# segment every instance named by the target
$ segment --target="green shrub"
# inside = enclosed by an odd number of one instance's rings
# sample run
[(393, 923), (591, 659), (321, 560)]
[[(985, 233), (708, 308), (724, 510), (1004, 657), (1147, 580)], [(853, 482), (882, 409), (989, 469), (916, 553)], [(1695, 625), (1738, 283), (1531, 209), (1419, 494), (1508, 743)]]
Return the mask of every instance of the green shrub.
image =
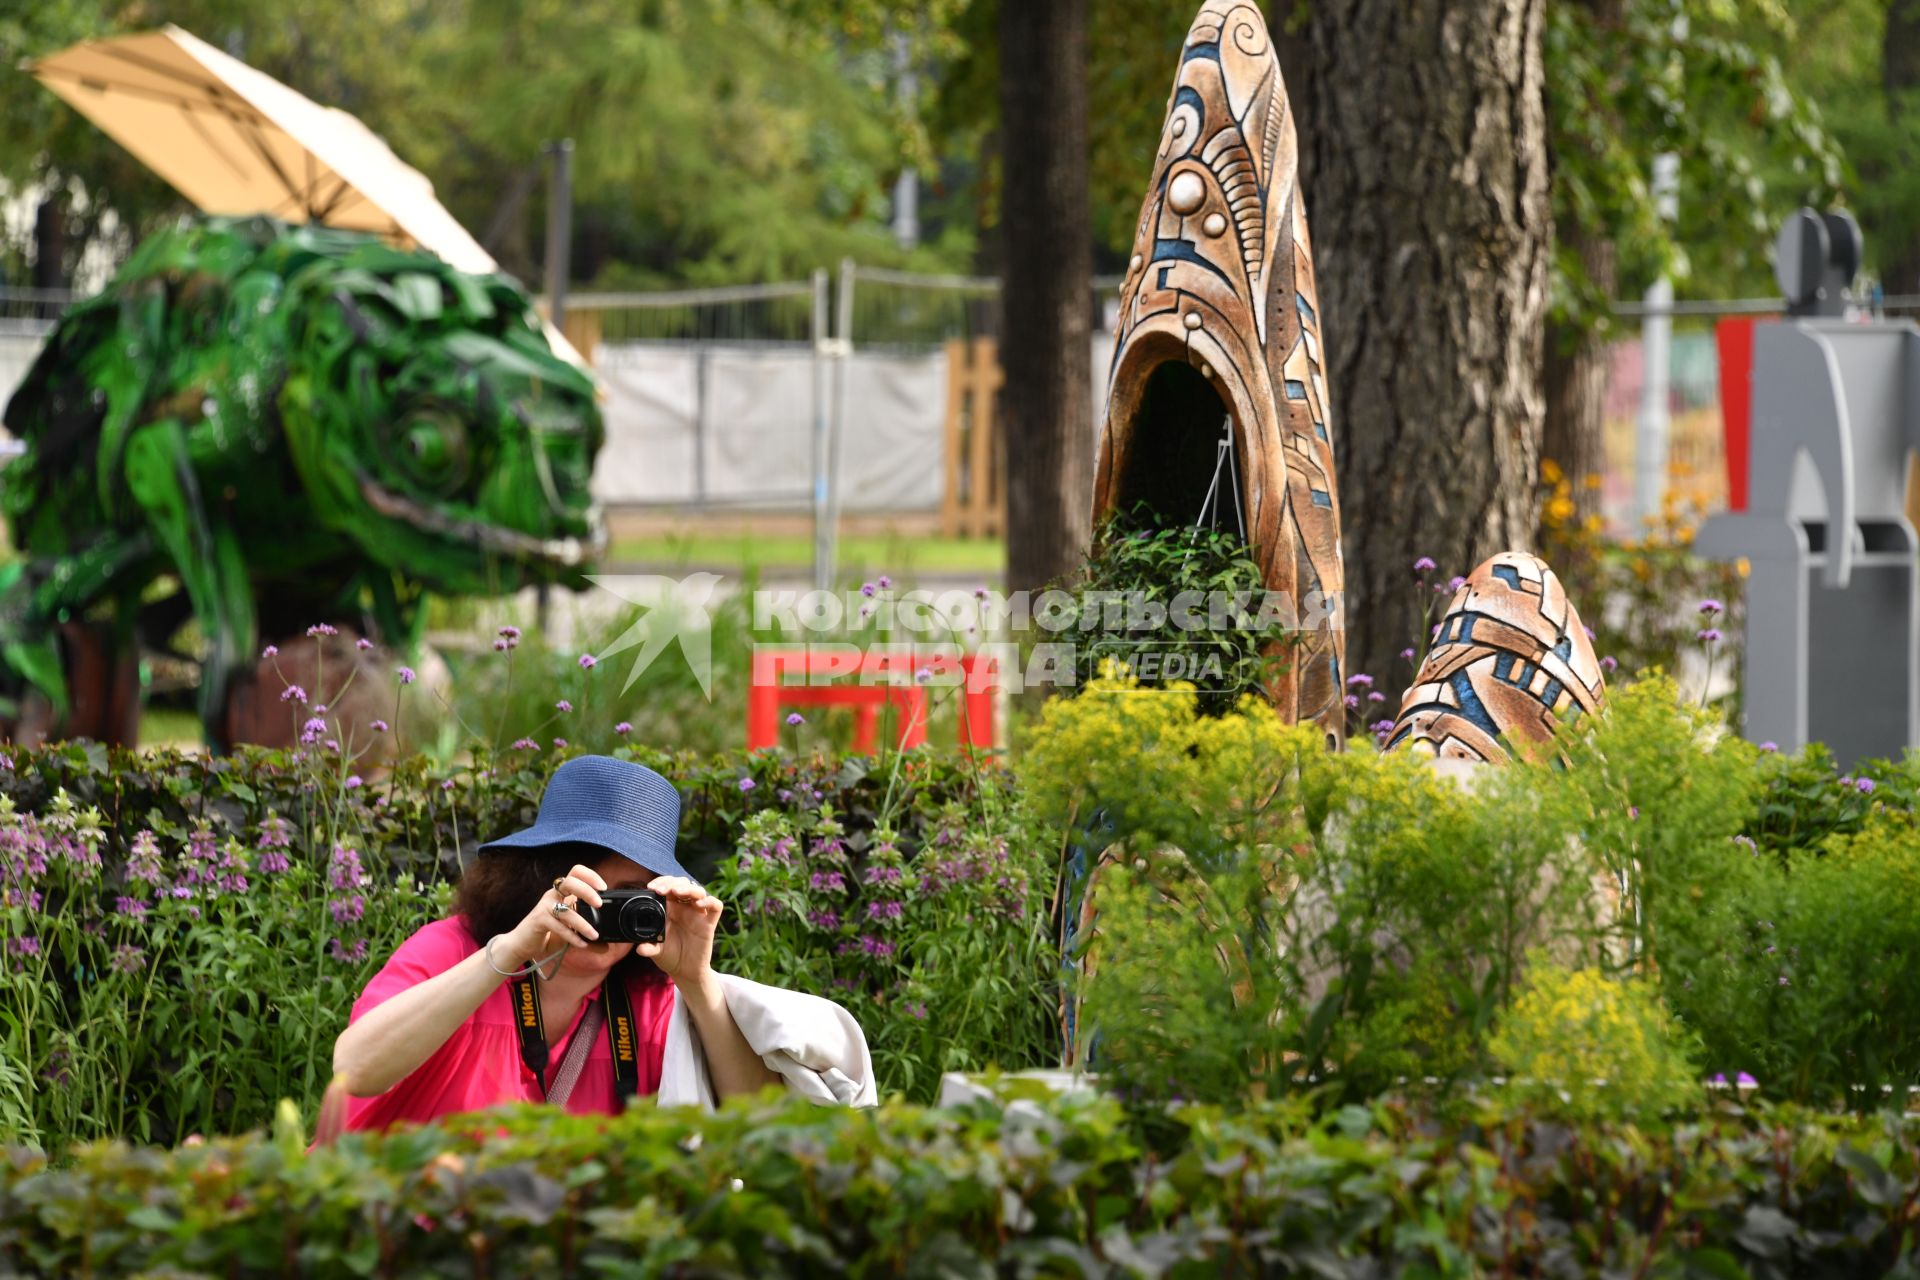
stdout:
[(1506, 1089), (1514, 1096), (1533, 1103), (1545, 1113), (1592, 1119), (1674, 1111), (1698, 1102), (1702, 1094), (1694, 1044), (1690, 1045), (1649, 985), (1639, 980), (1612, 978), (1594, 969), (1568, 970), (1543, 959), (1530, 966), (1526, 988), (1500, 1016), (1488, 1045), (1493, 1058), (1507, 1073)]
[(1578, 1124), (1491, 1105), (1455, 1121), (1387, 1100), (1310, 1119), (1297, 1103), (1233, 1111), (1191, 1106), (1160, 1112), (1150, 1141), (1111, 1100), (1085, 1098), (1009, 1101), (930, 1111), (896, 1103), (870, 1112), (748, 1100), (712, 1115), (642, 1106), (611, 1120), (518, 1109), (379, 1138), (356, 1135), (309, 1157), (297, 1115), (284, 1115), (272, 1134), (164, 1151), (96, 1144), (59, 1166), (17, 1151), (0, 1160), (0, 1272), (26, 1276), (843, 1276), (1719, 1275), (1837, 1277), (1909, 1274), (1920, 1166), (1912, 1124), (1894, 1116), (1865, 1120), (1731, 1106), (1676, 1127)]
[(1080, 986), (1097, 1061), (1134, 1092), (1215, 1099), (1329, 1085), (1344, 1099), (1365, 1098), (1404, 1079), (1466, 1084), (1503, 1071), (1488, 1037), (1526, 982), (1528, 952), (1541, 949), (1559, 966), (1638, 976), (1671, 1012), (1706, 1072), (1752, 1072), (1771, 1094), (1825, 1104), (1900, 1101), (1920, 1077), (1920, 996), (1901, 977), (1920, 951), (1920, 831), (1914, 820), (1915, 765), (1873, 766), (1869, 791), (1813, 753), (1787, 760), (1728, 735), (1712, 715), (1679, 703), (1672, 682), (1657, 677), (1615, 690), (1609, 711), (1568, 726), (1551, 758), (1476, 772), (1466, 788), (1413, 760), (1355, 747), (1331, 756), (1258, 704), (1209, 720), (1181, 690), (1140, 692), (1121, 679), (1098, 682), (1080, 698), (1048, 704), (1021, 767), (1040, 816), (1073, 830), (1063, 897), (1074, 920), (1085, 894), (1094, 893), (1095, 976)]
[[(1144, 507), (1137, 514), (1109, 519), (1101, 528), (1077, 583), (1062, 631), (1074, 634), (1075, 688), (1086, 688), (1110, 663), (1135, 672), (1142, 656), (1177, 653), (1207, 674), (1189, 676), (1201, 685), (1197, 703), (1204, 714), (1217, 715), (1232, 710), (1245, 694), (1260, 695), (1297, 633), (1289, 629), (1295, 620), (1270, 619), (1258, 626), (1265, 581), (1244, 537), (1190, 526), (1162, 527)], [(1193, 601), (1207, 625), (1185, 630), (1168, 609), (1184, 593)], [(1242, 602), (1218, 620), (1206, 609), (1209, 595)], [(1142, 673), (1142, 683), (1157, 686), (1170, 682)]]

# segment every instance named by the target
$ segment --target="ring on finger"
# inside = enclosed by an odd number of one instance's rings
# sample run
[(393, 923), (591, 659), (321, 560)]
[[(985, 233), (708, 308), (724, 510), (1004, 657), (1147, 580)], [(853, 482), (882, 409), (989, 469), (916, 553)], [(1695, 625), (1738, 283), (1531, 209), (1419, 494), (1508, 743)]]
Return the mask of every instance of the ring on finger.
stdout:
[(563, 875), (554, 879), (551, 887), (556, 894), (564, 894), (567, 892), (566, 885), (567, 876)]
[(571, 906), (565, 902), (555, 902), (551, 908), (552, 912), (557, 915), (564, 914), (572, 910)]

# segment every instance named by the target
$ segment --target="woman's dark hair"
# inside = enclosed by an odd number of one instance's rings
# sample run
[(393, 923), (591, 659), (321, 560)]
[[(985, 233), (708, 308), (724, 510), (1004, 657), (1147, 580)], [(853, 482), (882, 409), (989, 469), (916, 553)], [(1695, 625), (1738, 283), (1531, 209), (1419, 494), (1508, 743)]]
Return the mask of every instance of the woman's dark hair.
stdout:
[[(570, 843), (541, 848), (517, 850), (501, 850), (477, 856), (458, 881), (453, 908), (475, 940), (482, 945), (494, 936), (511, 932), (556, 880), (578, 864), (595, 866), (613, 855), (598, 846)], [(630, 970), (660, 972), (649, 958), (631, 955), (620, 966)]]

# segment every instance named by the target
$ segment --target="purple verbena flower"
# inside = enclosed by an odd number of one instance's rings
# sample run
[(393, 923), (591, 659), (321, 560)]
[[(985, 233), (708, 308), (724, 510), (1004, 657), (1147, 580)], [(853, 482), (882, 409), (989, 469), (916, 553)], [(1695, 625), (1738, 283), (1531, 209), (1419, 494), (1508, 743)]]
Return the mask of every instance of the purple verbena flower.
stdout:
[(115, 911), (119, 914), (138, 918), (145, 915), (149, 909), (149, 905), (141, 899), (127, 896), (118, 896), (115, 900)]
[(289, 684), (282, 691), (280, 695), (280, 701), (304, 704), (308, 700), (306, 692), (301, 686)]
[(309, 627), (305, 634), (310, 638), (330, 637), (338, 634), (337, 628), (330, 624), (320, 623)]
[(631, 733), (632, 729), (631, 723), (626, 721), (617, 722), (612, 731), (619, 736), (625, 736)]
[(564, 698), (559, 700), (554, 704), (556, 711), (564, 713), (571, 712), (573, 707), (570, 701)]
[(133, 944), (123, 944), (117, 945), (109, 961), (109, 966), (114, 972), (122, 974), (131, 974), (139, 972), (144, 968), (144, 951)]
[(264, 647), (261, 654), (262, 660), (270, 660), (278, 656), (278, 651), (277, 646), (271, 644)]
[(1432, 571), (1437, 568), (1437, 564), (1430, 556), (1420, 556), (1413, 563), (1413, 569), (1416, 574), (1424, 574)]
[(786, 718), (786, 724), (790, 727), (797, 727), (805, 723), (805, 719), (803, 715), (797, 712), (790, 712)]
[(410, 685), (416, 681), (417, 675), (412, 668), (404, 666), (398, 669), (397, 676), (400, 685)]
[(1699, 614), (1707, 617), (1711, 617), (1723, 611), (1723, 606), (1721, 602), (1715, 599), (1708, 598), (1701, 601), (1698, 607)]
[(1371, 675), (1364, 673), (1356, 673), (1348, 678), (1346, 683), (1350, 688), (1355, 686), (1372, 687), (1375, 682)]
[(1861, 777), (1856, 780), (1855, 787), (1861, 794), (1872, 794), (1876, 788), (1876, 783), (1872, 778)]
[(522, 737), (513, 741), (512, 748), (518, 750), (534, 750), (538, 748), (538, 743), (533, 739), (529, 737)]
[(1722, 634), (1718, 628), (1709, 627), (1701, 630), (1697, 634), (1697, 638), (1703, 642), (1710, 644), (1718, 641), (1722, 638)]
[(863, 597), (870, 598), (874, 596), (876, 591), (875, 585), (870, 582), (861, 584), (860, 593)]
[(363, 784), (363, 779), (358, 774), (350, 775), (344, 780), (344, 787), (348, 790), (352, 790), (360, 788)]
[(579, 667), (584, 670), (590, 670), (597, 666), (598, 661), (593, 655), (584, 653), (579, 656), (578, 663)]
[(877, 586), (883, 590), (890, 588), (892, 584), (890, 577), (882, 573), (877, 580)]
[(1599, 662), (1604, 671), (1611, 673), (1618, 669), (1618, 660), (1609, 654), (1600, 658)]
[(755, 789), (756, 785), (755, 780), (749, 777), (741, 777), (738, 782), (738, 789), (743, 793), (749, 792)]
[(363, 637), (356, 640), (356, 649), (363, 652), (373, 649), (373, 642), (369, 639)]

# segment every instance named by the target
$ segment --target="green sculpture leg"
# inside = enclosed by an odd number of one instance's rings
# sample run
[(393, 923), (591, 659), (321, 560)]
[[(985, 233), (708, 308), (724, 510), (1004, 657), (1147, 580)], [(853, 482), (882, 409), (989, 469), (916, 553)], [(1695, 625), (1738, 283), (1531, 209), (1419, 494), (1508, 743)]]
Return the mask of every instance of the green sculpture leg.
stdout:
[[(152, 554), (152, 540), (142, 531), (130, 537), (108, 535), (79, 552), (39, 566), (18, 561), (0, 570), (0, 668), (23, 680), (46, 696), (57, 720), (67, 715), (71, 704), (56, 628), (60, 622), (85, 611), (90, 604), (111, 592), (124, 592)], [(118, 644), (132, 643), (131, 624), (138, 600), (135, 592), (118, 605), (115, 638)], [(10, 698), (0, 694), (0, 716), (17, 717), (21, 708)]]
[(416, 656), (423, 637), (426, 612), (417, 597), (404, 602), (400, 599), (393, 573), (384, 566), (374, 566), (367, 571), (366, 580), (371, 600), (371, 612), (382, 641), (392, 650), (409, 661)]
[(210, 744), (221, 746), (219, 724), (231, 674), (255, 646), (256, 615), (244, 556), (237, 537), (227, 523), (210, 518), (201, 498), (183, 427), (173, 420), (144, 426), (127, 445), (126, 468), (128, 486), (149, 521), (155, 537), (171, 559), (191, 601), (208, 647), (199, 690), (199, 713)]

